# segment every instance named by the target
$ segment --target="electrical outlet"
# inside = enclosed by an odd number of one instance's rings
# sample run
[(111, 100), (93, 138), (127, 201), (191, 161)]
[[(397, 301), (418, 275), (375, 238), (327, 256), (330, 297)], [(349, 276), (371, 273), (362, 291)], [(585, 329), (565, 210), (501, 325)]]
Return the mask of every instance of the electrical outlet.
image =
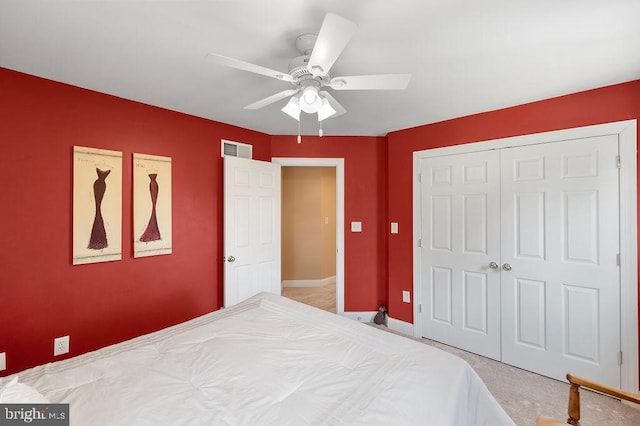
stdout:
[(3, 352), (1, 353), (0, 354), (0, 371), (5, 370), (6, 368), (6, 354), (7, 353)]
[(56, 356), (64, 354), (69, 352), (69, 336), (62, 336), (64, 337), (55, 338), (54, 341), (54, 356)]
[(403, 291), (402, 294), (403, 302), (407, 303), (411, 303), (411, 299), (410, 292), (408, 291)]

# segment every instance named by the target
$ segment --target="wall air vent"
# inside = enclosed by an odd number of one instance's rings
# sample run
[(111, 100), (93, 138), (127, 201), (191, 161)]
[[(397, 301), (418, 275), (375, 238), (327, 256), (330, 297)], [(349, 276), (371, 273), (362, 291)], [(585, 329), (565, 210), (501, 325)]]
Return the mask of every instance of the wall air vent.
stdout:
[(249, 159), (252, 159), (252, 145), (231, 141), (226, 140), (222, 139), (221, 142), (221, 156), (231, 156)]

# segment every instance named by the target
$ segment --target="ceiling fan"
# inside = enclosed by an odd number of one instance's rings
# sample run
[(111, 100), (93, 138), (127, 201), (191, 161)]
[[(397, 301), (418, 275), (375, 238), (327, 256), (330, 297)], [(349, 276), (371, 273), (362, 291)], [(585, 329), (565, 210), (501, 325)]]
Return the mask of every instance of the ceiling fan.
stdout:
[(346, 76), (332, 76), (329, 71), (352, 37), (357, 27), (355, 23), (332, 13), (327, 13), (318, 34), (302, 34), (296, 38), (295, 45), (302, 55), (295, 58), (289, 63), (288, 73), (282, 72), (221, 55), (212, 53), (207, 56), (216, 63), (238, 69), (263, 75), (290, 83), (295, 87), (280, 92), (245, 106), (245, 109), (256, 110), (286, 98), (290, 97), (289, 101), (281, 110), (299, 122), (301, 112), (312, 114), (317, 112), (319, 121), (344, 114), (347, 110), (325, 89), (344, 90), (401, 90), (407, 88), (411, 74), (393, 74)]

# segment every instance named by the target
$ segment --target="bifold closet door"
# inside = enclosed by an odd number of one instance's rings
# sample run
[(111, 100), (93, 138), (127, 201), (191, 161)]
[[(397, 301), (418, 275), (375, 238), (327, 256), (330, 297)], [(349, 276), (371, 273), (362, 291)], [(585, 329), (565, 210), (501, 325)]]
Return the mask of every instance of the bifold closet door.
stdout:
[(423, 336), (485, 356), (495, 359), (500, 359), (500, 272), (497, 268), (500, 252), (499, 151), (487, 151), (478, 153), (453, 155), (423, 159), (421, 163), (421, 199), (423, 238), (421, 254), (421, 295)]
[(617, 154), (618, 144), (616, 136), (606, 136), (505, 149), (501, 150), (501, 227), (502, 361), (547, 376), (560, 379), (571, 373), (614, 386), (620, 385), (620, 369), (617, 356), (620, 349), (620, 278), (617, 257), (619, 250), (619, 215)]

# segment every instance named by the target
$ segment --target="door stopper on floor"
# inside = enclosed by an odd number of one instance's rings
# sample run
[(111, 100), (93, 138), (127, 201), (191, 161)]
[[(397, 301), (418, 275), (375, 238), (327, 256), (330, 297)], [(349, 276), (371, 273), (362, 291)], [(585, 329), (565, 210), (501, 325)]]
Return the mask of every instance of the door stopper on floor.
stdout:
[(378, 311), (375, 316), (374, 319), (374, 323), (378, 325), (387, 325), (386, 314), (387, 310), (385, 305), (381, 304)]

